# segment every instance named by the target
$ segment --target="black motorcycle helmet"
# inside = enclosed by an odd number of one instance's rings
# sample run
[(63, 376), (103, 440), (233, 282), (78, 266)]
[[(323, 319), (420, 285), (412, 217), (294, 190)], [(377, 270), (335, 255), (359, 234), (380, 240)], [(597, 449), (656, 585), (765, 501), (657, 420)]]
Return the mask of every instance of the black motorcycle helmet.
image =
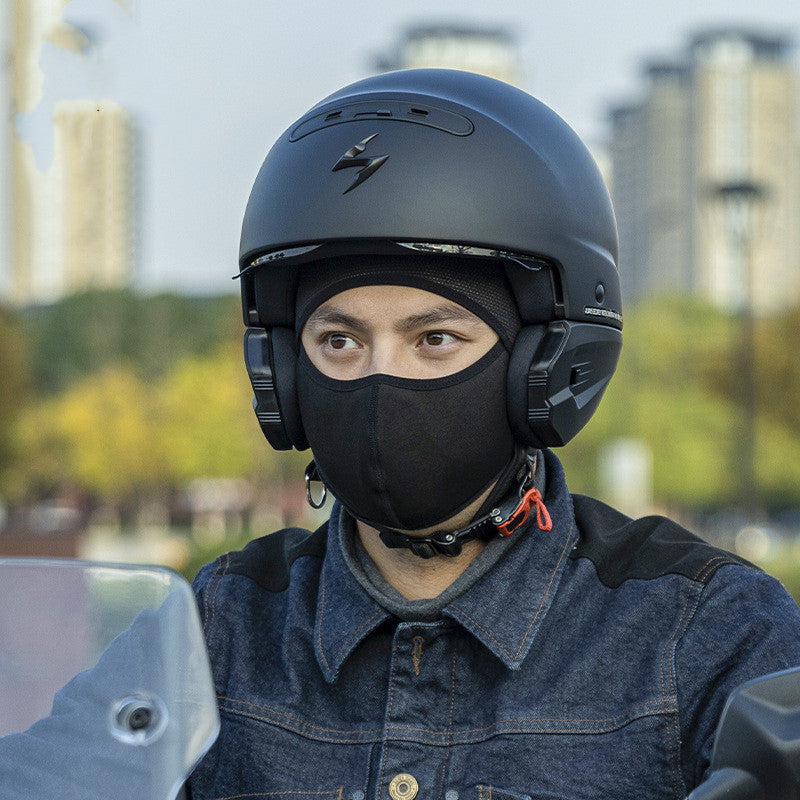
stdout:
[(491, 259), (504, 266), (523, 324), (513, 348), (508, 372), (508, 413), (513, 432), (522, 443), (536, 447), (564, 445), (589, 421), (614, 371), (620, 351), (622, 325), (616, 224), (609, 196), (596, 164), (580, 139), (554, 111), (521, 90), (484, 76), (453, 70), (405, 70), (374, 76), (350, 85), (324, 99), (285, 132), (270, 150), (256, 179), (244, 216), (240, 250), (240, 273), (245, 324), (245, 358), (255, 394), (254, 407), (263, 431), (275, 449), (307, 448), (293, 385), (296, 356), (294, 308), (298, 265), (335, 256), (436, 253), (463, 259)]

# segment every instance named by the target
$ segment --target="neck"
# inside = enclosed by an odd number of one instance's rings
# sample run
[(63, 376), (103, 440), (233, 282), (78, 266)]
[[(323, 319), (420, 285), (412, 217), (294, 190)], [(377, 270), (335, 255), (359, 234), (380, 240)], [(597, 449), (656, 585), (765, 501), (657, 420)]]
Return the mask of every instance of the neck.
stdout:
[[(386, 581), (408, 600), (430, 599), (438, 596), (459, 577), (485, 546), (484, 542), (476, 540), (466, 542), (461, 553), (454, 557), (438, 555), (428, 559), (419, 558), (406, 548), (389, 548), (384, 545), (375, 529), (360, 520), (356, 520), (357, 531), (362, 545)], [(461, 512), (443, 524), (409, 534), (415, 533), (423, 537), (438, 530), (453, 531), (469, 523), (491, 490), (491, 486), (485, 493)]]

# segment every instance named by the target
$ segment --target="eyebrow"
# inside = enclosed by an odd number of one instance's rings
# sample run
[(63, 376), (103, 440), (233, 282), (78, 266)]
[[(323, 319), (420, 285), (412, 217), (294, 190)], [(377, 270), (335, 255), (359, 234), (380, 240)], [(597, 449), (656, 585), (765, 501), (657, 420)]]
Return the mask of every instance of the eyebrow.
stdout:
[(473, 325), (480, 324), (480, 320), (476, 315), (464, 308), (454, 304), (443, 304), (429, 309), (418, 314), (412, 315), (396, 323), (395, 328), (398, 332), (407, 332), (420, 328), (440, 325), (452, 322), (463, 322)]
[(349, 329), (362, 334), (366, 331), (366, 327), (358, 318), (343, 312), (335, 308), (329, 308), (321, 307), (314, 311), (306, 322), (306, 326), (316, 328), (321, 328), (327, 326), (335, 326)]
[[(476, 315), (464, 308), (454, 304), (443, 304), (428, 309), (418, 314), (411, 315), (397, 322), (394, 327), (398, 332), (404, 333), (422, 328), (456, 322), (466, 323), (473, 326), (479, 325), (481, 321)], [(322, 306), (312, 313), (307, 322), (309, 327), (319, 328), (327, 325), (340, 326), (361, 333), (366, 332), (367, 327), (361, 319), (346, 313), (334, 307), (327, 307)]]

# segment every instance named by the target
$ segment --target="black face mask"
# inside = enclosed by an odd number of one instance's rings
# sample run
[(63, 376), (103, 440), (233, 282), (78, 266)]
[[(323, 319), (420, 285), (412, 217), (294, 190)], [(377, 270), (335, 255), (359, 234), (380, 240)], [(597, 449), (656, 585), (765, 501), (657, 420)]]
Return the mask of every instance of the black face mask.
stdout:
[(354, 516), (373, 526), (415, 530), (437, 525), (451, 518), (479, 497), (498, 477), (514, 455), (514, 441), (506, 417), (506, 378), (508, 354), (500, 342), (468, 368), (439, 379), (409, 379), (380, 374), (347, 381), (332, 379), (316, 369), (302, 349), (298, 360), (297, 389), (303, 424), (320, 475), (325, 484)]

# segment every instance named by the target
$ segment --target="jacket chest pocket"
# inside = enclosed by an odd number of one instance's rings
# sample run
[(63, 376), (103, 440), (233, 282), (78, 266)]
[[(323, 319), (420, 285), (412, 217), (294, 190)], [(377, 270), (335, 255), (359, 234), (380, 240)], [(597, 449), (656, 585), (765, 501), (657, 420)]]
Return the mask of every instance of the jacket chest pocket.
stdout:
[[(247, 793), (243, 795), (249, 800), (343, 800), (342, 787), (334, 792), (315, 792), (311, 791), (307, 792), (302, 790), (285, 792)], [(235, 800), (239, 800), (244, 796), (239, 794), (227, 794), (220, 796), (214, 795), (213, 797), (202, 794), (198, 795), (196, 790), (192, 789), (192, 800)]]
[(355, 744), (344, 747), (337, 741), (319, 741), (262, 721), (242, 716), (230, 715), (224, 721), (220, 737), (193, 774), (190, 783), (192, 800), (228, 800), (245, 797), (249, 800), (365, 800), (368, 782), (371, 744)]

